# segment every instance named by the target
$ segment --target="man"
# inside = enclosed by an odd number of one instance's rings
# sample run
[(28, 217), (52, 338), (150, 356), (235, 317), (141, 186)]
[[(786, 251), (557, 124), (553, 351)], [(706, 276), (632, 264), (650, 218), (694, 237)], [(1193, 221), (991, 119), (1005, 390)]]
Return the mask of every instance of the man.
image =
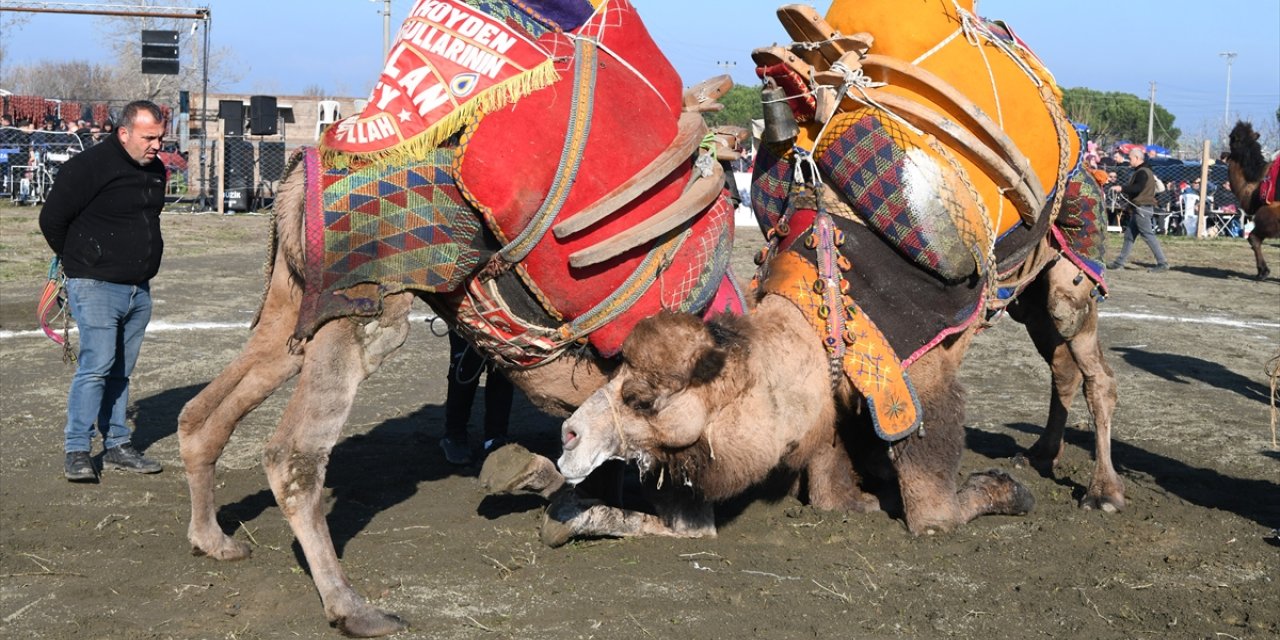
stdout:
[(94, 426), (102, 433), (104, 447), (103, 466), (142, 473), (158, 473), (163, 467), (136, 451), (130, 444), (131, 432), (125, 423), (130, 378), (152, 310), (149, 281), (158, 271), (163, 249), (160, 216), (164, 201), (166, 174), (162, 163), (155, 161), (165, 133), (165, 122), (159, 107), (150, 101), (136, 101), (125, 106), (116, 134), (67, 161), (61, 168), (39, 217), (42, 234), (62, 263), (66, 276), (69, 306), (79, 331), (78, 367), (70, 385), (65, 432), (65, 478), (82, 483), (97, 479), (90, 452)]
[(1168, 263), (1152, 226), (1155, 213), (1156, 199), (1156, 179), (1153, 171), (1146, 161), (1146, 155), (1141, 148), (1134, 148), (1129, 153), (1128, 160), (1134, 171), (1127, 184), (1111, 186), (1112, 191), (1120, 193), (1128, 202), (1128, 217), (1124, 224), (1124, 240), (1122, 248), (1115, 261), (1106, 266), (1110, 269), (1121, 269), (1132, 250), (1136, 236), (1141, 235), (1153, 254), (1157, 264), (1148, 271), (1159, 272), (1168, 271)]
[(445, 437), (439, 441), (448, 463), (467, 466), (473, 462), (467, 432), (472, 406), (481, 374), (487, 369), (482, 455), (486, 456), (506, 443), (509, 417), (513, 399), (513, 385), (506, 376), (491, 366), (479, 352), (453, 330), (448, 335), (450, 342), (450, 356), (445, 413)]

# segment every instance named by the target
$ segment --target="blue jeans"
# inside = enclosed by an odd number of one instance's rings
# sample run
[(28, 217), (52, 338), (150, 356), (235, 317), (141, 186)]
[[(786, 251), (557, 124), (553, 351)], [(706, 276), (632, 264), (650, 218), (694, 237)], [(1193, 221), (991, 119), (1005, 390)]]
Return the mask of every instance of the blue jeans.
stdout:
[(1120, 252), (1113, 264), (1123, 265), (1131, 252), (1136, 238), (1141, 237), (1149, 247), (1158, 265), (1167, 265), (1167, 260), (1156, 237), (1153, 225), (1154, 210), (1146, 206), (1137, 206), (1130, 211), (1124, 229), (1124, 241)]
[(95, 424), (103, 436), (105, 449), (130, 442), (131, 432), (125, 423), (130, 377), (139, 354), (145, 330), (151, 315), (152, 303), (148, 284), (128, 285), (83, 278), (69, 278), (67, 282), (68, 302), (79, 333), (77, 369), (70, 386), (65, 433), (65, 452), (90, 451)]

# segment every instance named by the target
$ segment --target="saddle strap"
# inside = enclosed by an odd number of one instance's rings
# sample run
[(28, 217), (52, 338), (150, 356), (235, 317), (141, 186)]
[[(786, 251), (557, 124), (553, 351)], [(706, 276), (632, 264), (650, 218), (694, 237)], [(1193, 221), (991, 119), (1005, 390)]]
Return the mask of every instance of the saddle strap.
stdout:
[(570, 118), (559, 164), (549, 193), (524, 230), (498, 252), (506, 262), (517, 263), (524, 259), (543, 238), (567, 200), (585, 152), (593, 111), (598, 51), (595, 42), (585, 38), (575, 39), (575, 67), (576, 71)]

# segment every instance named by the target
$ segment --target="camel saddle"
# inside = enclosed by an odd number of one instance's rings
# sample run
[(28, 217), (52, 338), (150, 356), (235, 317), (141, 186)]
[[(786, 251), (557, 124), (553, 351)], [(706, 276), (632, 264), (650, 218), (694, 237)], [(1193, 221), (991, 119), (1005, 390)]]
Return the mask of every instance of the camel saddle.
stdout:
[[(786, 5), (777, 12), (793, 43), (757, 49), (752, 55), (767, 91), (766, 115), (796, 123), (774, 129), (794, 133), (760, 149), (752, 180), (752, 207), (770, 245), (762, 254), (757, 282), (769, 292), (785, 295), (803, 309), (813, 309), (836, 376), (841, 370), (869, 402), (877, 432), (887, 440), (897, 440), (917, 430), (920, 417), (905, 367), (942, 340), (981, 319), (1000, 287), (1026, 285), (1010, 278), (1043, 241), (1062, 210), (1072, 180), (1081, 193), (1080, 144), (1064, 116), (1054, 78), (1006, 25), (976, 17), (971, 0), (928, 0), (906, 4), (889, 0), (835, 0), (824, 18), (805, 5)], [(789, 286), (768, 270), (776, 266), (826, 293), (822, 305), (806, 299), (805, 287)], [(903, 379), (903, 385), (868, 384), (863, 364), (871, 357), (877, 361), (877, 380)], [(1074, 236), (1086, 248), (1096, 244), (1095, 225)], [(1085, 202), (1074, 209), (1081, 219), (1096, 218), (1096, 208)], [(1073, 239), (1059, 232), (1049, 241), (1068, 245)], [(798, 258), (814, 265), (811, 271), (794, 266)], [(1101, 263), (1090, 276), (1101, 282)]]
[[(327, 131), (321, 149), (326, 183), (382, 181), (381, 174), (401, 175), (429, 162), (434, 198), (452, 205), (460, 201), (482, 226), (475, 234), (463, 223), (449, 225), (451, 250), (433, 252), (438, 256), (457, 255), (457, 264), (418, 270), (438, 276), (433, 284), (395, 274), (390, 279), (365, 274), (355, 278), (382, 290), (349, 306), (353, 315), (375, 312), (385, 291), (407, 289), (453, 295), (463, 333), (514, 366), (534, 366), (576, 344), (589, 343), (604, 356), (615, 355), (635, 322), (664, 308), (698, 313), (743, 309), (728, 263), (733, 237), (733, 209), (724, 191), (724, 173), (700, 113), (721, 108), (717, 100), (732, 84), (727, 75), (682, 91), (679, 75), (657, 48), (631, 4), (625, 0), (514, 1), (422, 0), (412, 9), (371, 98), (370, 110)], [(529, 297), (539, 309), (540, 322), (524, 322), (512, 314), (512, 295)], [(448, 78), (445, 103), (423, 88), (431, 77)], [(330, 289), (319, 295), (326, 300), (343, 297), (350, 292)], [(501, 249), (475, 252), (486, 238)], [(323, 215), (335, 221), (345, 212), (329, 210)], [(340, 193), (322, 199), (345, 204)], [(357, 202), (368, 210), (388, 206)], [(350, 246), (333, 238), (325, 246)], [(314, 331), (317, 315), (304, 319)], [(340, 263), (332, 255), (322, 261), (327, 265)]]

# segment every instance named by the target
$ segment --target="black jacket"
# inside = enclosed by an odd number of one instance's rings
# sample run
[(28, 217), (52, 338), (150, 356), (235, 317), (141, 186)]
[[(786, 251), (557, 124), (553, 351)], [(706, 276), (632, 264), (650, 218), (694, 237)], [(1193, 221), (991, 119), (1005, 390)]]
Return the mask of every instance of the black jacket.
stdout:
[(166, 177), (164, 165), (157, 159), (143, 166), (134, 162), (113, 134), (102, 143), (83, 151), (63, 164), (39, 216), (40, 228), (48, 244), (62, 260), (67, 277), (88, 278), (123, 284), (143, 284), (158, 272), (163, 250), (160, 217), (164, 202)]

